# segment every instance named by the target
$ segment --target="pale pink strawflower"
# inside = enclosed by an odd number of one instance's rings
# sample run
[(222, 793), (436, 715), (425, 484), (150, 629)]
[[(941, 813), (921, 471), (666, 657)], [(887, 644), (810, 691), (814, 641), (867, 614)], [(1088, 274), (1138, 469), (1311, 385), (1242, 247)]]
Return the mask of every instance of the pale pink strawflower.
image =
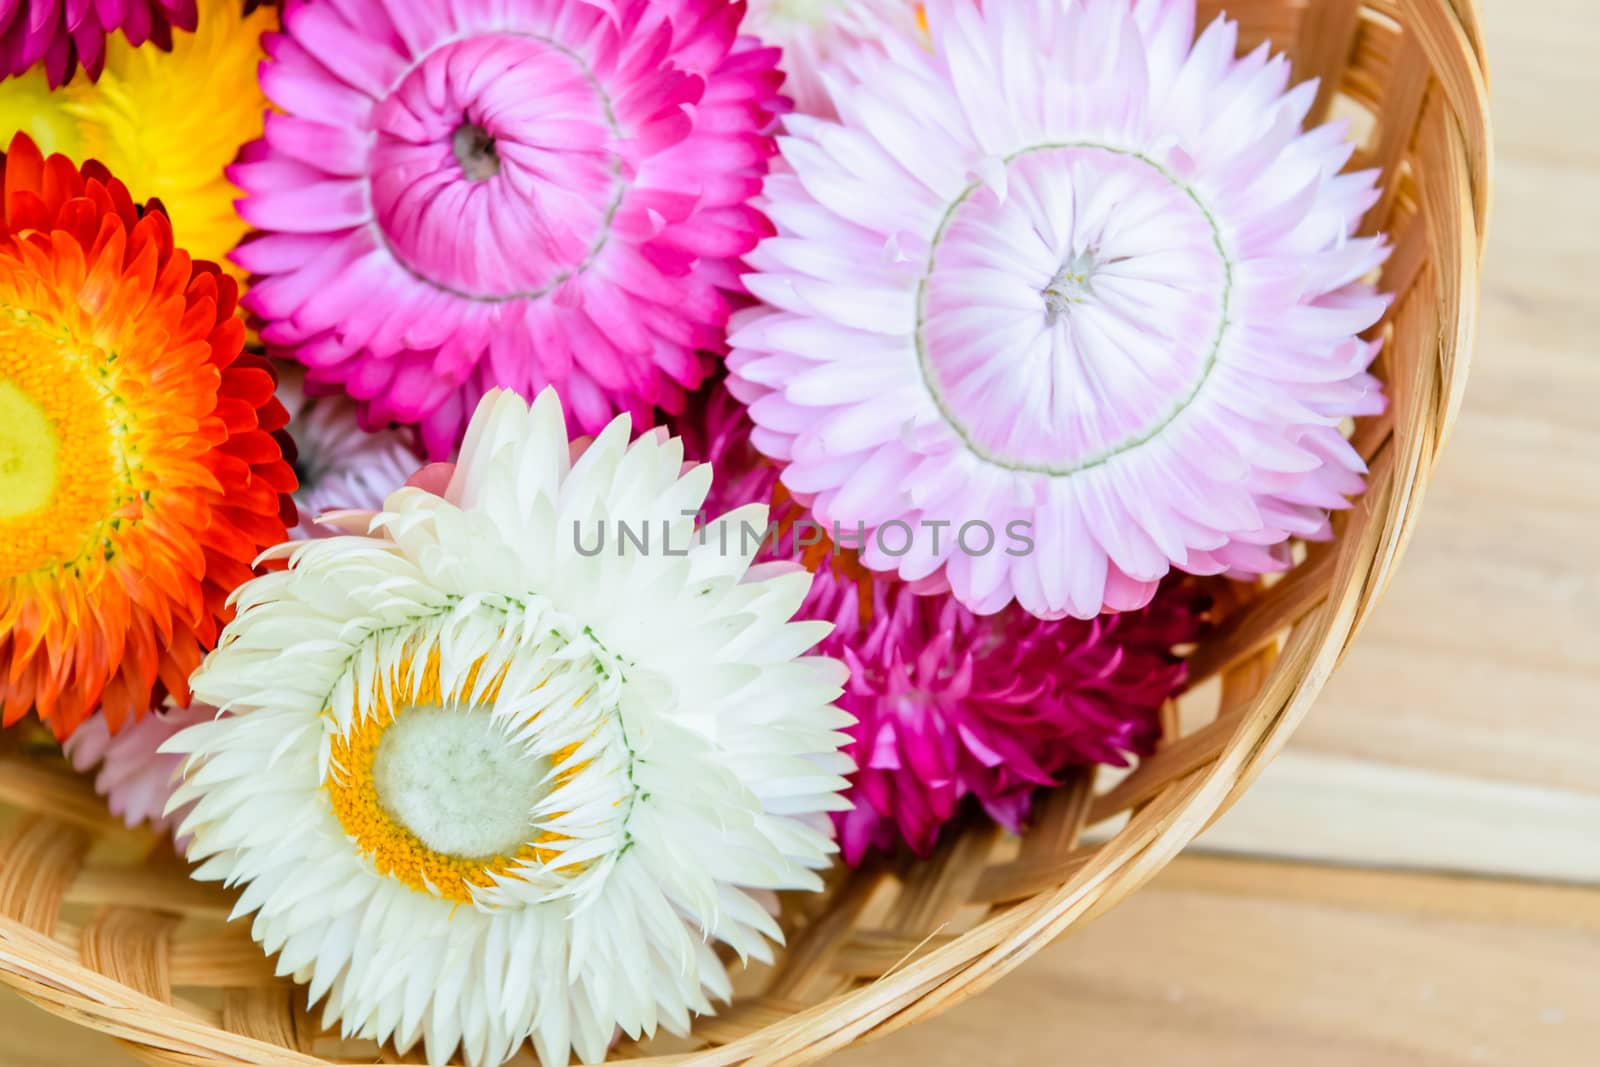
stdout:
[(293, 465), (300, 484), (294, 496), (301, 521), (289, 534), (294, 539), (335, 535), (340, 529), (317, 522), (317, 516), (339, 509), (379, 510), (389, 494), (402, 486), (422, 462), (412, 442), (414, 435), (389, 427), (379, 427), (369, 432), (361, 427), (356, 404), (344, 394), (307, 395), (302, 368), (280, 363), (278, 397), (291, 417), (286, 428), (295, 446)]
[(847, 49), (868, 45), (885, 32), (912, 33), (918, 25), (918, 3), (914, 0), (750, 0), (746, 28), (764, 43), (782, 48), (781, 67), (786, 76), (783, 90), (801, 114), (835, 116), (824, 83), (824, 72), (833, 59)]
[(166, 812), (167, 805), (179, 783), (183, 756), (161, 753), (160, 746), (187, 726), (211, 720), (217, 714), (214, 708), (198, 703), (185, 707), (167, 706), (128, 723), (112, 735), (104, 715), (96, 714), (84, 722), (65, 743), (65, 751), (76, 771), (86, 774), (93, 773), (95, 790), (107, 800), (110, 812), (132, 829), (146, 825), (161, 834), (169, 833), (189, 809)]
[(269, 35), (261, 82), (276, 110), (229, 176), (245, 191), (239, 211), (264, 234), (241, 245), (234, 259), (256, 277), (245, 304), (263, 320), (262, 339), (308, 366), (312, 383), (340, 385), (363, 404), (366, 423), (420, 422), (426, 449), (436, 459), (449, 455), (479, 397), (496, 385), (530, 395), (555, 384), (576, 432), (596, 432), (620, 409), (647, 426), (657, 405), (672, 410), (704, 377), (703, 350), (721, 350), (742, 256), (771, 228), (751, 205), (773, 153), (771, 131), (784, 104), (776, 51), (738, 34), (744, 6), (717, 0), (533, 0), (506, 6), (463, 0), (290, 0), (281, 35)]
[(1167, 572), (1256, 574), (1286, 565), (1288, 539), (1329, 537), (1328, 513), (1363, 488), (1364, 463), (1340, 432), (1344, 419), (1382, 410), (1381, 384), (1366, 371), (1379, 346), (1358, 336), (1379, 320), (1387, 303), (1364, 281), (1386, 257), (1384, 241), (1354, 235), (1375, 194), (1373, 173), (1340, 174), (1352, 151), (1339, 124), (1302, 132), (1315, 86), (1288, 88), (1289, 62), (1262, 49), (1236, 59), (1236, 26), (1218, 20), (1195, 42), (1193, 0), (1022, 0), (978, 6), (971, 0), (935, 0), (927, 6), (931, 51), (919, 36), (884, 37), (888, 63), (854, 51), (837, 61), (831, 93), (842, 123), (791, 115), (781, 150), (791, 173), (771, 177), (763, 204), (780, 233), (753, 252), (747, 285), (768, 307), (741, 313), (731, 332), (730, 389), (752, 405), (757, 446), (785, 467), (782, 481), (829, 525), (982, 522), (998, 532), (1023, 523), (1037, 550), (976, 556), (921, 535), (897, 558), (871, 539), (863, 562), (908, 580), (944, 582), (969, 609), (988, 614), (1015, 602), (1039, 617), (1087, 616), (1146, 604)]
[(81, 65), (89, 80), (98, 78), (105, 64), (108, 35), (119, 32), (135, 47), (146, 44), (170, 51), (173, 30), (193, 31), (197, 24), (197, 0), (0, 0), (0, 78), (18, 75), (40, 64), (52, 89), (70, 80)]
[(784, 528), (757, 560), (802, 559), (815, 574), (799, 617), (829, 621), (835, 628), (821, 646), (848, 666), (851, 676), (837, 704), (858, 720), (848, 730), (857, 767), (847, 794), (855, 808), (833, 814), (846, 860), (855, 865), (872, 849), (890, 850), (903, 840), (919, 856), (930, 852), (942, 827), (973, 797), (993, 819), (1014, 832), (1023, 830), (1037, 789), (1059, 783), (1066, 768), (1100, 763), (1120, 766), (1151, 751), (1160, 733), (1160, 710), (1183, 684), (1187, 669), (1177, 653), (1202, 633), (1210, 600), (1189, 580), (1169, 579), (1143, 609), (1089, 619), (1040, 620), (1014, 605), (986, 617), (966, 609), (947, 593), (924, 595), (892, 576), (863, 571), (852, 552), (821, 542), (810, 550), (798, 546), (794, 528), (806, 513), (778, 487), (777, 468), (750, 445), (750, 419), (720, 386), (694, 398), (674, 431), (682, 434), (686, 459), (711, 462), (714, 479), (705, 514), (716, 516), (746, 504), (774, 502), (773, 516)]

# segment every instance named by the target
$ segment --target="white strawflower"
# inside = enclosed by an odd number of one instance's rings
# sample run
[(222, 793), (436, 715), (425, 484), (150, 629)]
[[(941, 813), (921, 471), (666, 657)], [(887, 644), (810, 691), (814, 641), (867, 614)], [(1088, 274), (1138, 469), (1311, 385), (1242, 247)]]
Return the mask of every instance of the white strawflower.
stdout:
[[(655, 433), (630, 443), (627, 417), (616, 419), (577, 460), (571, 460), (560, 403), (548, 389), (531, 408), (514, 394), (492, 391), (480, 405), (444, 496), (409, 487), (393, 493), (366, 533), (284, 545), (289, 568), (250, 581), (237, 593), (238, 615), (194, 679), (197, 696), (232, 714), (185, 730), (168, 746), (189, 756), (174, 804), (196, 804), (183, 824), (198, 877), (244, 885), (237, 914), (256, 913), (252, 934), (348, 1034), (409, 1047), (421, 1039), (433, 1064), (462, 1050), (470, 1064), (500, 1064), (529, 1036), (545, 1064), (602, 1060), (616, 1027), (635, 1038), (663, 1026), (677, 1034), (731, 990), (712, 941), (764, 961), (781, 932), (761, 902), (765, 890), (816, 889), (834, 848), (823, 813), (842, 807), (846, 715), (833, 706), (846, 673), (836, 660), (802, 655), (826, 633), (826, 624), (790, 621), (810, 583), (798, 568), (750, 568), (750, 556), (714, 537), (694, 545), (692, 517), (711, 483), (708, 466), (683, 471), (680, 443)], [(604, 552), (588, 554), (605, 523), (649, 530), (649, 551), (608, 529)], [(765, 528), (764, 508), (750, 507), (729, 518)]]

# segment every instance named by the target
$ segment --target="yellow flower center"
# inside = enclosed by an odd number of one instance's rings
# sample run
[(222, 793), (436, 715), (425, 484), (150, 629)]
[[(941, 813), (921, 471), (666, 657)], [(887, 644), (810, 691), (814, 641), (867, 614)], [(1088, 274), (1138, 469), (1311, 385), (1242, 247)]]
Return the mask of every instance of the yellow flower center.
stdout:
[(51, 330), (38, 318), (12, 309), (0, 309), (0, 578), (72, 562), (96, 547), (94, 542), (117, 507), (118, 466), (106, 391), (90, 376), (92, 367), (104, 365), (105, 359), (82, 359), (71, 337)]
[[(393, 765), (397, 725), (440, 715), (488, 716), (504, 677), (498, 677), (468, 706), (462, 707), (458, 698), (441, 691), (439, 652), (434, 647), (419, 670), (408, 655), (392, 673), (374, 678), (372, 705), (357, 709), (350, 729), (332, 740), (332, 767), (326, 785), (341, 826), (379, 871), (414, 890), (461, 904), (473, 903), (473, 888), (485, 889), (517, 875), (518, 868), (529, 863), (548, 864), (560, 857), (560, 849), (547, 846), (565, 839), (558, 833), (536, 831), (530, 817), (527, 824), (529, 841), (492, 855), (473, 855), (431, 846), (406, 817), (417, 803), (385, 792), (385, 757)], [(435, 787), (445, 790), (449, 802), (463, 799), (448, 796), (449, 790), (481, 790), (465, 800), (489, 808), (521, 804), (525, 814), (530, 797), (517, 795), (527, 789), (498, 787), (486, 795), (480, 782), (453, 778), (444, 759)], [(539, 793), (554, 791), (582, 769), (570, 759), (579, 746), (573, 745), (547, 760), (532, 760), (528, 769), (537, 768)], [(456, 694), (474, 694), (480, 661), (456, 690)], [(475, 742), (498, 730), (479, 721), (468, 728)], [(548, 787), (542, 781), (553, 766), (558, 771)], [(506, 747), (517, 744), (507, 736), (499, 735)]]

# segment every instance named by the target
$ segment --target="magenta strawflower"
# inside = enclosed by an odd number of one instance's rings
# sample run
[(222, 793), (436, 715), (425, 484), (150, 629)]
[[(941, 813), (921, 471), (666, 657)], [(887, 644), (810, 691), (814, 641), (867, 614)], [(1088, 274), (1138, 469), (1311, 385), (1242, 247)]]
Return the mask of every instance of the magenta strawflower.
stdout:
[(83, 723), (65, 743), (65, 751), (78, 773), (94, 773), (94, 789), (107, 800), (110, 812), (131, 828), (147, 825), (159, 833), (168, 833), (181, 819), (188, 809), (167, 813), (165, 808), (177, 787), (183, 756), (158, 752), (160, 746), (187, 726), (213, 719), (216, 709), (197, 703), (189, 707), (168, 706), (124, 724), (117, 733), (111, 734), (106, 717), (97, 713)]
[(256, 277), (246, 305), (264, 320), (263, 340), (307, 365), (312, 383), (341, 385), (363, 404), (367, 423), (420, 422), (428, 453), (448, 455), (481, 394), (504, 385), (531, 396), (548, 384), (558, 386), (574, 430), (595, 433), (620, 409), (648, 426), (653, 406), (673, 409), (703, 378), (702, 350), (720, 350), (742, 256), (771, 228), (751, 204), (774, 152), (770, 132), (783, 106), (776, 50), (738, 36), (744, 5), (720, 0), (530, 0), (510, 6), (464, 0), (292, 0), (284, 12), (284, 33), (269, 36), (262, 85), (278, 110), (229, 176), (245, 191), (239, 211), (264, 234), (240, 247), (234, 258)]
[(197, 0), (0, 0), (0, 78), (18, 75), (41, 64), (52, 89), (68, 81), (81, 66), (89, 79), (98, 79), (105, 62), (108, 35), (119, 31), (135, 47), (147, 44), (168, 51), (172, 46), (172, 30), (194, 31), (197, 24)]
[(859, 587), (822, 572), (816, 581), (833, 595), (835, 634), (819, 647), (844, 660), (851, 676), (838, 705), (856, 717), (850, 753), (859, 767), (848, 794), (856, 808), (835, 815), (846, 860), (854, 865), (869, 848), (890, 849), (901, 839), (924, 857), (965, 797), (974, 796), (989, 816), (1012, 831), (1022, 831), (1037, 787), (1057, 784), (1064, 768), (1089, 764), (1125, 765), (1131, 755), (1148, 755), (1159, 736), (1159, 711), (1184, 682), (1185, 666), (1172, 650), (1198, 636), (1205, 600), (1184, 582), (1168, 583), (1140, 610), (1085, 619), (1040, 620), (1013, 606), (993, 615), (977, 616), (947, 594), (916, 596), (904, 583), (880, 575), (870, 588), (870, 610), (862, 612)]
[(847, 861), (856, 864), (871, 848), (892, 849), (900, 839), (925, 856), (965, 798), (974, 796), (992, 818), (1015, 832), (1024, 826), (1035, 790), (1058, 782), (1067, 767), (1098, 763), (1125, 765), (1130, 756), (1149, 754), (1159, 735), (1159, 711), (1185, 681), (1185, 665), (1174, 652), (1199, 637), (1208, 601), (1188, 580), (1168, 580), (1143, 609), (1086, 620), (1036, 618), (1014, 605), (988, 616), (976, 615), (946, 593), (920, 595), (904, 581), (862, 570), (852, 552), (796, 533), (809, 516), (778, 486), (778, 469), (750, 445), (750, 419), (720, 386), (695, 397), (673, 430), (683, 435), (686, 459), (713, 464), (713, 487), (704, 509), (713, 518), (748, 503), (774, 503), (773, 518), (783, 530), (757, 560), (801, 559), (815, 574), (799, 616), (833, 622), (834, 632), (818, 646), (850, 667), (850, 679), (838, 705), (856, 717), (850, 751), (858, 767), (848, 796), (856, 807), (834, 815)]
[[(930, 35), (892, 34), (835, 60), (832, 98), (841, 122), (792, 115), (780, 149), (790, 171), (770, 178), (763, 204), (779, 233), (752, 253), (746, 284), (768, 307), (741, 312), (731, 330), (730, 388), (753, 407), (756, 445), (784, 467), (783, 482), (827, 524), (905, 525), (914, 533), (901, 555), (870, 539), (862, 561), (911, 581), (942, 581), (973, 611), (989, 613), (1015, 602), (1039, 617), (1085, 617), (1146, 604), (1167, 572), (1256, 574), (1286, 565), (1288, 539), (1328, 537), (1328, 512), (1362, 489), (1365, 465), (1340, 432), (1345, 419), (1382, 410), (1380, 382), (1365, 372), (1379, 346), (1358, 336), (1381, 318), (1386, 302), (1365, 281), (1387, 254), (1382, 240), (1354, 236), (1375, 195), (1373, 173), (1339, 174), (1352, 151), (1339, 124), (1302, 132), (1315, 86), (1286, 90), (1291, 65), (1261, 49), (1237, 59), (1235, 25), (1219, 20), (1194, 41), (1194, 0), (1021, 0), (1005, 3), (933, 0), (926, 7)], [(1035, 550), (974, 555), (929, 535), (930, 522), (1026, 533)]]
[(317, 516), (339, 509), (381, 510), (384, 500), (418, 470), (422, 461), (412, 442), (413, 434), (382, 426), (368, 432), (361, 427), (356, 404), (342, 393), (315, 397), (306, 393), (302, 368), (280, 363), (277, 395), (290, 415), (287, 430), (295, 446), (294, 467), (300, 484), (294, 495), (301, 521), (289, 534), (295, 539), (333, 535), (340, 530), (317, 522)]

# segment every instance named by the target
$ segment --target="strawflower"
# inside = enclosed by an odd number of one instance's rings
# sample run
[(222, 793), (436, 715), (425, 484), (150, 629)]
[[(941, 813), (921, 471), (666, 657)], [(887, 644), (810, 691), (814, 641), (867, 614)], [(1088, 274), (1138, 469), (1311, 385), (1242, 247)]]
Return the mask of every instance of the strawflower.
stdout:
[[(1366, 280), (1387, 254), (1382, 239), (1354, 236), (1376, 194), (1373, 173), (1340, 173), (1352, 151), (1341, 124), (1302, 130), (1316, 86), (1288, 87), (1290, 63), (1262, 49), (1236, 58), (1236, 25), (1221, 18), (1194, 40), (1194, 0), (1018, 0), (1010, 3), (934, 0), (926, 6), (932, 49), (919, 36), (886, 34), (875, 44), (889, 60), (859, 49), (840, 58), (832, 97), (840, 122), (791, 115), (781, 150), (790, 172), (770, 178), (763, 206), (780, 232), (753, 252), (747, 286), (768, 306), (742, 313), (731, 334), (730, 389), (751, 405), (757, 446), (783, 466), (783, 483), (828, 525), (908, 526), (914, 535), (902, 553), (871, 539), (861, 557), (871, 569), (946, 584), (969, 609), (989, 614), (1015, 602), (1037, 617), (1088, 617), (1147, 604), (1169, 570), (1250, 575), (1286, 566), (1289, 539), (1329, 537), (1329, 513), (1363, 488), (1364, 463), (1340, 431), (1346, 419), (1382, 410), (1381, 384), (1367, 372), (1379, 343), (1361, 338), (1387, 306)], [(934, 523), (1024, 532), (1036, 551), (972, 554), (927, 534)]]
[(112, 34), (119, 33), (128, 45), (166, 50), (174, 46), (173, 30), (194, 31), (198, 16), (195, 0), (100, 0), (70, 4), (64, 0), (11, 0), (0, 7), (0, 78), (19, 75), (38, 65), (44, 72), (50, 87), (55, 88), (70, 80), (81, 66), (88, 81), (101, 76)]
[(702, 546), (683, 555), (632, 549), (593, 557), (579, 550), (571, 526), (619, 520), (670, 524), (675, 544), (687, 547), (711, 471), (684, 469), (680, 444), (650, 433), (629, 444), (629, 420), (620, 416), (573, 461), (559, 400), (547, 389), (533, 406), (502, 390), (484, 397), (441, 497), (415, 486), (399, 490), (354, 534), (286, 545), (287, 570), (262, 575), (238, 591), (239, 615), (194, 680), (197, 695), (230, 714), (185, 730), (166, 747), (189, 758), (175, 804), (195, 804), (182, 826), (199, 879), (241, 883), (255, 938), (324, 1006), (324, 1024), (406, 1050), (420, 1041), (435, 1065), (461, 1050), (470, 1065), (502, 1063), (529, 1037), (546, 1065), (602, 1059), (616, 1029), (636, 1038), (664, 1027), (676, 1033), (732, 991), (715, 943), (764, 961), (781, 932), (764, 905), (764, 890), (815, 889), (835, 847), (827, 823), (852, 764), (839, 752), (848, 718), (833, 705), (845, 675), (838, 661), (806, 654), (827, 627), (791, 620), (810, 582), (799, 568), (750, 568), (750, 557)]
[(266, 360), (241, 352), (244, 333), (232, 280), (174, 245), (169, 220), (160, 210), (136, 205), (124, 186), (96, 163), (79, 168), (63, 156), (44, 158), (30, 140), (19, 134), (2, 161), (4, 209), (0, 218), (0, 718), (8, 725), (32, 709), (63, 740), (98, 706), (114, 731), (168, 695), (187, 704), (189, 676), (229, 615), (227, 596), (252, 573), (252, 562), (294, 523), (294, 477), (277, 436), (286, 419)]
[(268, 116), (265, 135), (228, 174), (246, 191), (239, 210), (263, 234), (240, 247), (234, 259), (257, 278), (246, 299), (269, 345), (307, 365), (313, 383), (339, 385), (363, 404), (368, 424), (419, 423), (430, 456), (448, 457), (479, 397), (496, 385), (532, 396), (549, 384), (560, 389), (574, 430), (593, 434), (621, 410), (647, 426), (657, 405), (673, 410), (703, 378), (706, 352), (721, 349), (742, 257), (771, 228), (751, 205), (774, 150), (770, 131), (781, 108), (777, 51), (738, 35), (744, 5), (723, 0), (537, 0), (495, 7), (455, 0), (419, 5), (396, 0), (288, 3), (282, 35), (271, 35), (261, 84), (278, 110)]
[(279, 396), (289, 414), (287, 429), (294, 446), (294, 465), (299, 486), (294, 495), (301, 521), (290, 534), (296, 538), (327, 536), (338, 529), (316, 521), (325, 513), (348, 509), (375, 510), (418, 469), (421, 460), (412, 440), (414, 435), (386, 427), (369, 432), (361, 427), (356, 405), (343, 394), (307, 395), (303, 370), (294, 364), (279, 364)]

